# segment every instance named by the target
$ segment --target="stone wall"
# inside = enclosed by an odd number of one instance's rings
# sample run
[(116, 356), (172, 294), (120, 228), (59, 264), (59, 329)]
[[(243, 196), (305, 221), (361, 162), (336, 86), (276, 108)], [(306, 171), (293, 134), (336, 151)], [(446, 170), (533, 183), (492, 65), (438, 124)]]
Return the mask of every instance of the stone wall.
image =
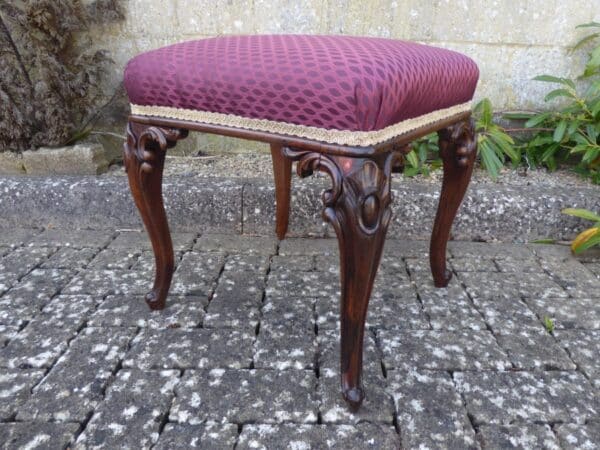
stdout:
[[(581, 70), (586, 53), (569, 54), (569, 47), (586, 31), (574, 29), (579, 24), (600, 19), (600, 0), (492, 0), (277, 0), (123, 0), (126, 6), (126, 21), (106, 29), (93, 31), (96, 45), (109, 50), (117, 65), (110, 76), (108, 93), (118, 85), (126, 61), (137, 53), (179, 41), (225, 34), (278, 33), (342, 34), (378, 36), (414, 40), (463, 52), (476, 60), (481, 70), (481, 77), (476, 94), (477, 98), (490, 97), (497, 109), (534, 108), (544, 106), (543, 98), (548, 86), (531, 80), (535, 75), (549, 73), (561, 76), (576, 76)], [(189, 140), (187, 146), (236, 150), (250, 147), (232, 140), (202, 138), (201, 142)]]

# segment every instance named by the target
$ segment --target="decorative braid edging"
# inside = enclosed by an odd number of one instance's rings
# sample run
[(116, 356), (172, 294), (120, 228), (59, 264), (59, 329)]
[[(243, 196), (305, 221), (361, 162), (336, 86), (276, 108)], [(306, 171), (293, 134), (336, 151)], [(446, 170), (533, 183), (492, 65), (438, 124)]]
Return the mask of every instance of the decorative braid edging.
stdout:
[(421, 128), (429, 126), (437, 122), (456, 117), (471, 111), (471, 103), (467, 102), (402, 121), (379, 130), (373, 131), (354, 131), (329, 129), (261, 119), (257, 119), (227, 114), (170, 107), (158, 106), (131, 105), (131, 111), (133, 115), (158, 117), (211, 124), (299, 137), (333, 144), (366, 147), (374, 145)]

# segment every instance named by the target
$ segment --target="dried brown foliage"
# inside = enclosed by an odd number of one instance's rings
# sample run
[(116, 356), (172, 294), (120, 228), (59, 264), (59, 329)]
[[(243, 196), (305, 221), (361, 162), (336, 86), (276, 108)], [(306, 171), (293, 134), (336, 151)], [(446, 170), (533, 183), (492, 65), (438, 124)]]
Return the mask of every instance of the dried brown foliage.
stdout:
[(101, 96), (100, 81), (110, 61), (104, 51), (86, 51), (85, 33), (90, 27), (122, 19), (120, 0), (96, 0), (85, 4), (79, 0), (0, 0), (0, 151), (16, 151), (43, 146), (63, 145), (86, 133), (96, 114)]

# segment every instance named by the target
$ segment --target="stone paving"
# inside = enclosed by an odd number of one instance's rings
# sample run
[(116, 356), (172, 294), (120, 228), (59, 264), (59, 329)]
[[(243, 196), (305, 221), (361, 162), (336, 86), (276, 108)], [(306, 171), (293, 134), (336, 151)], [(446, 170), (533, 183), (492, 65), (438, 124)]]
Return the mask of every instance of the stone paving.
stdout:
[(455, 275), (448, 289), (433, 289), (427, 263), (427, 242), (388, 240), (370, 307), (364, 362), (367, 399), (357, 415), (349, 412), (339, 394), (338, 305), (339, 285), (336, 241), (329, 239), (290, 239), (280, 242), (268, 237), (174, 233), (177, 267), (167, 308), (162, 312), (150, 312), (141, 298), (152, 282), (153, 260), (145, 234), (133, 231), (102, 231), (10, 229), (0, 231), (0, 445), (4, 448), (125, 448), (290, 449), (497, 448), (593, 449), (600, 447), (600, 259), (574, 260), (565, 247), (451, 242), (449, 263)]

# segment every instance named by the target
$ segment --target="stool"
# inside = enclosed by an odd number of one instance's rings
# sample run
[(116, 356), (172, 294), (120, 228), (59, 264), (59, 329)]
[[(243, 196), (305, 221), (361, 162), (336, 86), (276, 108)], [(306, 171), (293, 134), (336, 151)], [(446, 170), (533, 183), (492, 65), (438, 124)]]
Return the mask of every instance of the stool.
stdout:
[(323, 192), (323, 218), (333, 225), (339, 241), (341, 280), (341, 389), (352, 409), (359, 408), (365, 394), (361, 383), (364, 326), (367, 308), (391, 215), (391, 171), (397, 160), (410, 151), (410, 142), (437, 130), (444, 172), (442, 187), (430, 245), (430, 261), (435, 287), (446, 287), (451, 277), (444, 260), (450, 229), (469, 182), (477, 150), (470, 105), (479, 75), (474, 61), (454, 51), (389, 39), (337, 36), (275, 35), (267, 36), (229, 36), (185, 42), (141, 54), (130, 61), (125, 69), (125, 87), (131, 103), (124, 157), (131, 191), (153, 245), (156, 267), (153, 289), (145, 297), (151, 309), (163, 309), (174, 269), (172, 244), (161, 192), (162, 175), (166, 151), (192, 130), (270, 143), (276, 190), (276, 234), (283, 240), (288, 226), (292, 161), (296, 161), (300, 178), (321, 170), (331, 177), (331, 188)]

